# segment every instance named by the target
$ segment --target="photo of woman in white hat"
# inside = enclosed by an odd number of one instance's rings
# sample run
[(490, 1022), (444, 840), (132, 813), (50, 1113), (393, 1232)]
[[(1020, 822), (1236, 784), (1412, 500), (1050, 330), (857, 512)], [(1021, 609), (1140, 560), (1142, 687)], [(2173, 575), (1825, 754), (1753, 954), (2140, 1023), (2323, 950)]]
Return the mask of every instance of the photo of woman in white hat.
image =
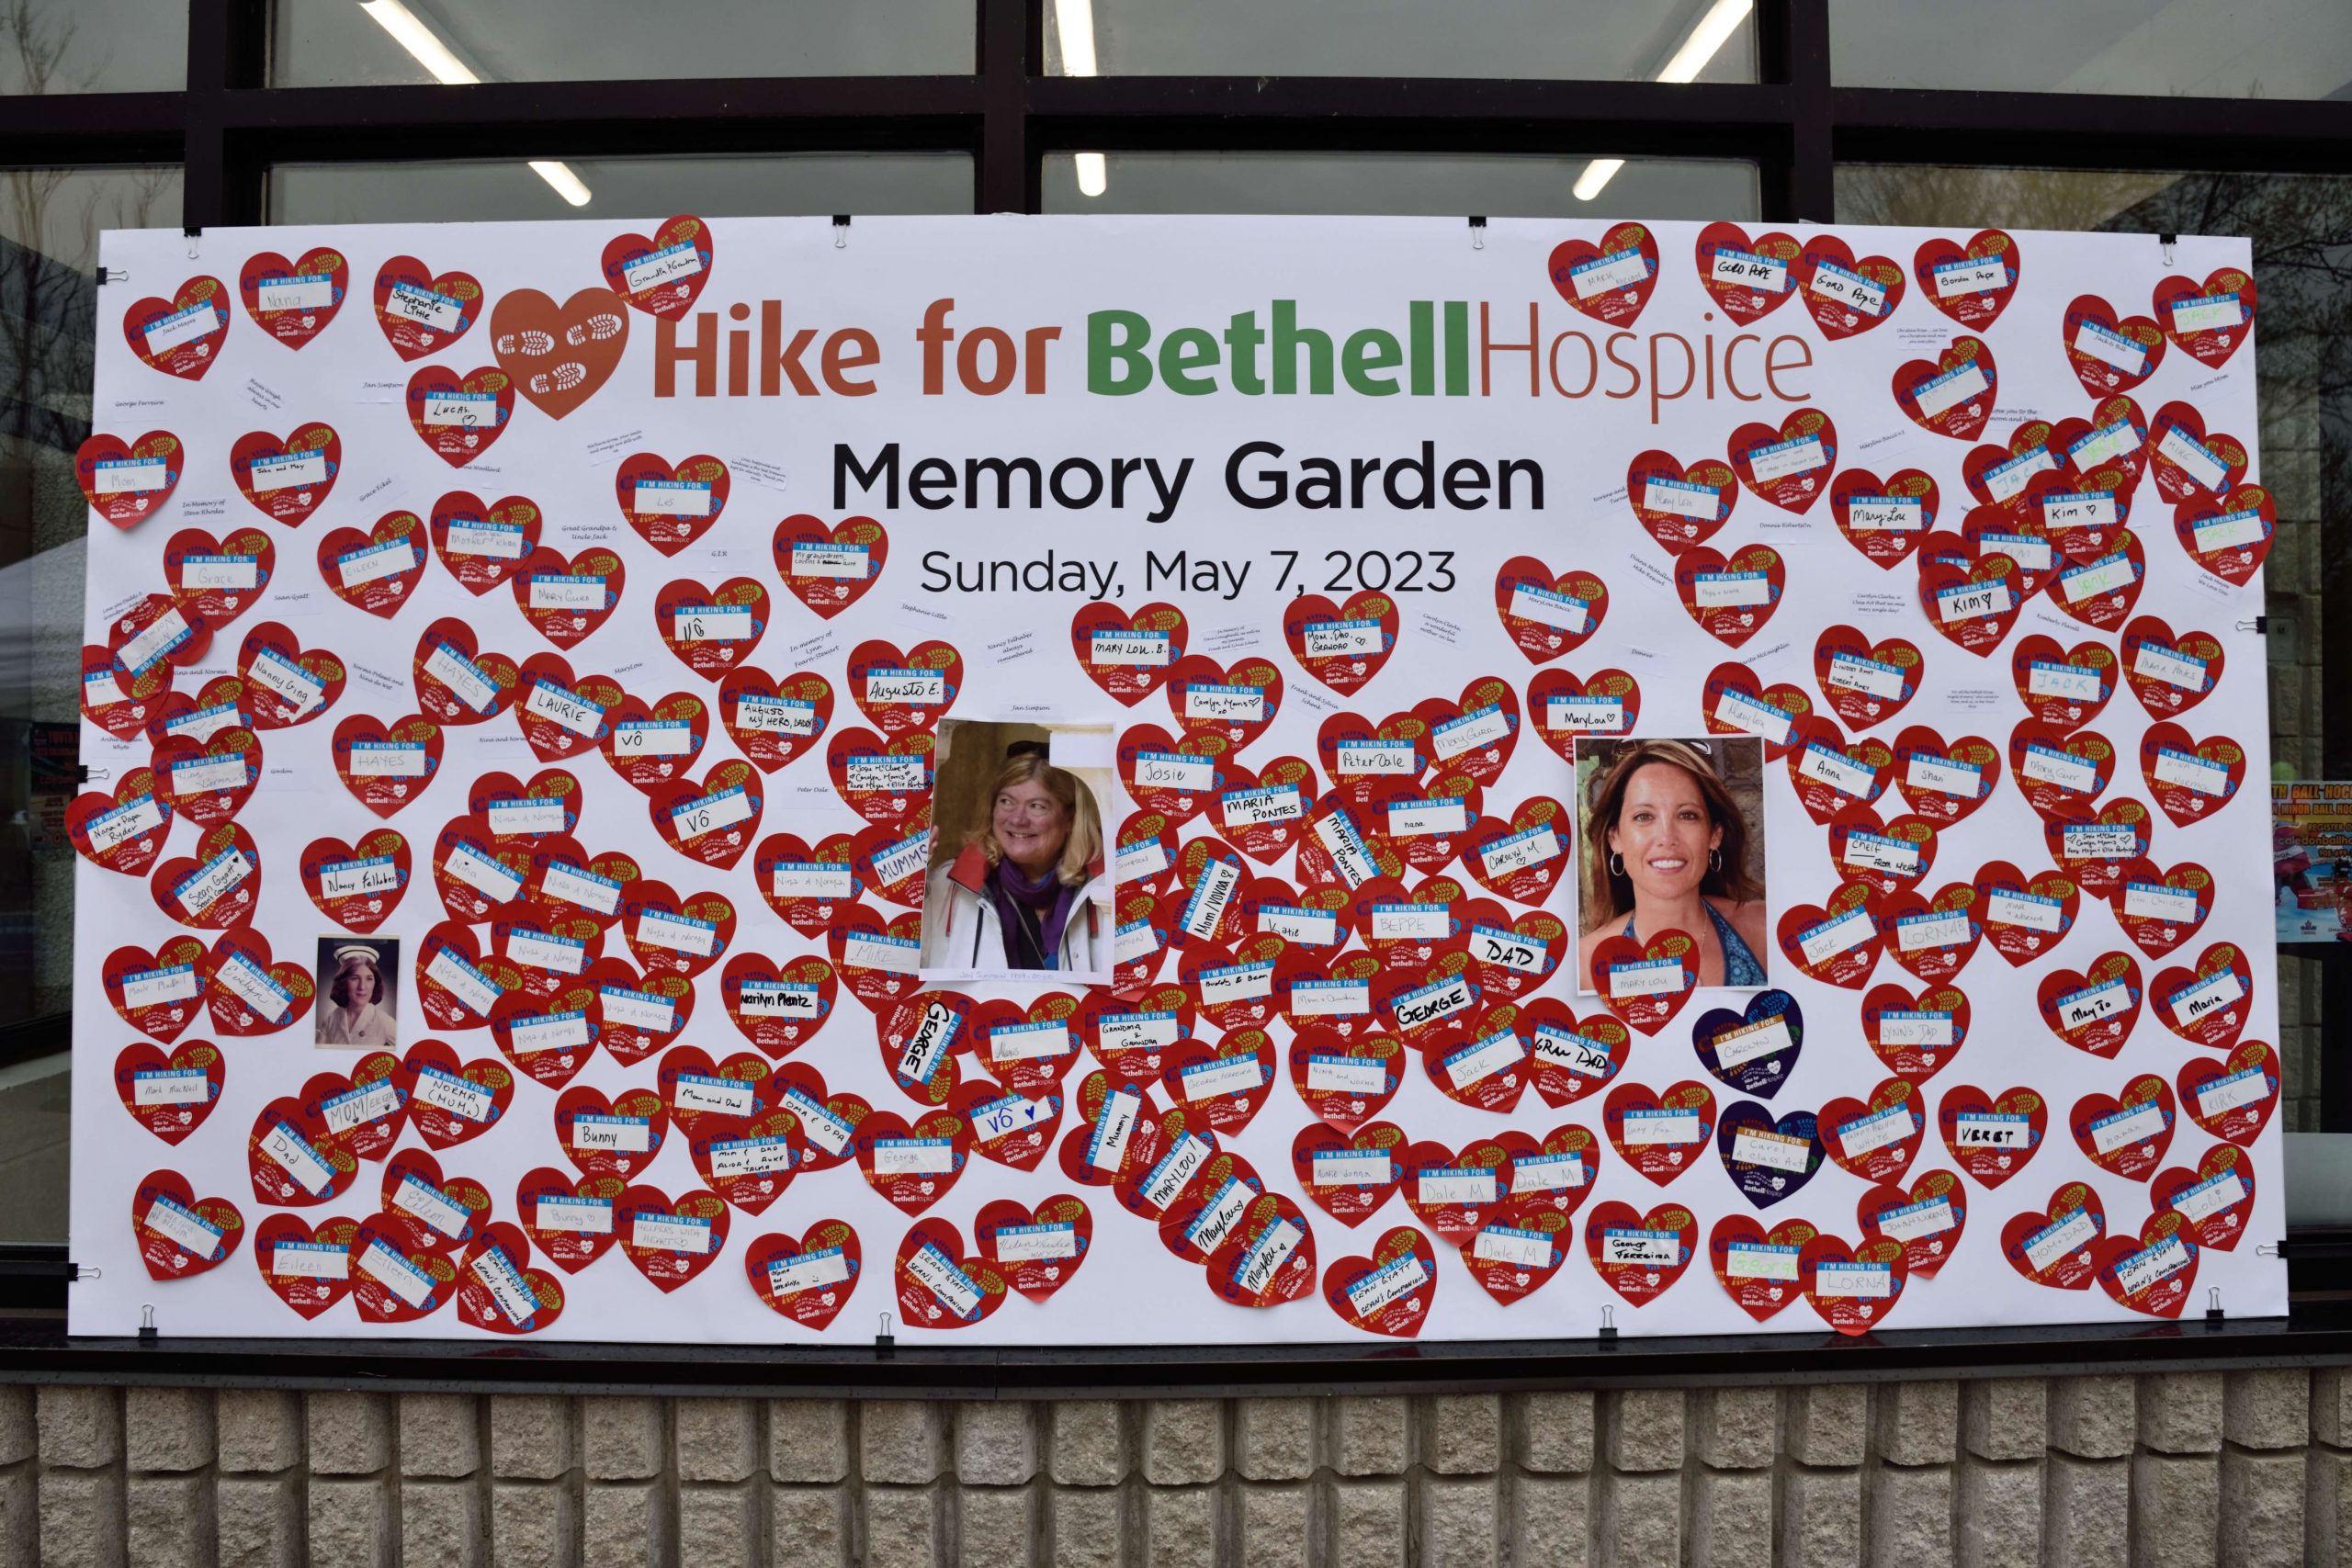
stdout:
[(398, 972), (398, 940), (363, 941), (336, 937), (321, 939), (318, 945), (319, 1005), (313, 1043), (320, 1047), (397, 1047), (397, 1026), (390, 977)]

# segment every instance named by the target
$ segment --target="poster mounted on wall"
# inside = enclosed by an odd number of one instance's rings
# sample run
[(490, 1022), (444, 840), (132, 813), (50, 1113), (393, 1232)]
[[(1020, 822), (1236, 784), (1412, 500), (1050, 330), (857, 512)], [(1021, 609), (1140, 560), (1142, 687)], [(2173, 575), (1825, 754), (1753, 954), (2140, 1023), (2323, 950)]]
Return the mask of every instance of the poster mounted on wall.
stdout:
[(2263, 565), (2278, 519), (2253, 443), (2256, 288), (2243, 240), (1539, 220), (1143, 219), (714, 220), (275, 229), (107, 236), (92, 438), (83, 750), (94, 779), (64, 815), (79, 856), (73, 1226), (75, 1334), (303, 1335), (864, 1345), (884, 1314), (922, 1344), (1087, 1345), (1544, 1338), (1652, 1335), (2112, 1321), (2284, 1312), (2277, 990), (2266, 880)]

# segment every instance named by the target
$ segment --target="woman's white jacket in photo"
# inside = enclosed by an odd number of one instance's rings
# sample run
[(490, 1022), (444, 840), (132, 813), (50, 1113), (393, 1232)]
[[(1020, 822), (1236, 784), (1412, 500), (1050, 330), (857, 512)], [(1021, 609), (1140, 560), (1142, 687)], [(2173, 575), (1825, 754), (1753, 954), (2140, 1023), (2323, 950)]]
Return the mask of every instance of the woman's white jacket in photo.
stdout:
[[(966, 847), (953, 862), (935, 868), (927, 878), (924, 897), (921, 964), (926, 969), (1006, 971), (1015, 967), (1008, 961), (1001, 917), (984, 885), (989, 869), (984, 852), (977, 845)], [(1079, 890), (1058, 945), (1057, 972), (1085, 973), (1112, 967), (1112, 944), (1104, 910), (1110, 889), (1099, 861), (1089, 866), (1093, 878)]]

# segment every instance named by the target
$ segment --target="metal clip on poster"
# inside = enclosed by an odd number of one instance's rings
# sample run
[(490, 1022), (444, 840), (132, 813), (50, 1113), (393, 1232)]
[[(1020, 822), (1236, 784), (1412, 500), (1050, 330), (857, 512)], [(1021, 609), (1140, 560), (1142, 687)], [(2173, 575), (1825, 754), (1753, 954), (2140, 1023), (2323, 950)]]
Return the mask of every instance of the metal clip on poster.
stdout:
[(77, 764), (77, 783), (87, 784), (95, 781), (101, 782), (111, 782), (111, 770), (104, 767), (95, 768), (88, 764)]
[(1487, 224), (1487, 218), (1483, 215), (1472, 215), (1466, 220), (1471, 232), (1472, 249), (1482, 252), (1485, 248), (1485, 233)]
[(2177, 243), (2177, 234), (2166, 233), (2159, 236), (2164, 265), (2168, 269), (2175, 265), (2175, 253)]
[(187, 242), (187, 257), (192, 262), (199, 258), (199, 243), (203, 231), (200, 226), (185, 228), (183, 231)]
[(835, 214), (832, 218), (834, 245), (835, 249), (846, 249), (849, 230), (852, 220), (851, 216), (846, 214)]
[(2225, 1315), (2222, 1303), (2222, 1289), (2216, 1284), (2209, 1289), (2209, 1303), (2205, 1315), (2205, 1323), (2208, 1329), (2212, 1330), (2222, 1327), (2225, 1322)]
[(2243, 631), (2251, 631), (2260, 635), (2267, 635), (2268, 617), (2265, 614), (2245, 620), (2241, 620), (2236, 623), (2236, 629)]
[(141, 1323), (138, 1332), (139, 1342), (143, 1346), (153, 1346), (160, 1342), (160, 1333), (155, 1322), (154, 1307), (151, 1304), (142, 1304)]
[(1611, 1351), (1617, 1347), (1618, 1330), (1613, 1322), (1613, 1306), (1603, 1305), (1601, 1312), (1601, 1323), (1597, 1336), (1600, 1348)]
[(893, 1359), (895, 1352), (894, 1323), (891, 1314), (886, 1311), (879, 1314), (879, 1327), (874, 1341), (875, 1351), (877, 1359)]
[(110, 281), (126, 282), (130, 281), (130, 275), (127, 269), (110, 269), (102, 265), (94, 269), (95, 283), (101, 288)]

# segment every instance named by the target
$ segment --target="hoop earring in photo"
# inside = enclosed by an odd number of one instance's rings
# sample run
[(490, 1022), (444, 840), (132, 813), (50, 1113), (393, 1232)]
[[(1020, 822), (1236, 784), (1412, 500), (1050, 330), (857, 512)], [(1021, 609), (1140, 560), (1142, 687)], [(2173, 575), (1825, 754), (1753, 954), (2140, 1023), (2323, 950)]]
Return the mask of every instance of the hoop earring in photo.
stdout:
[(1613, 877), (1621, 877), (1625, 874), (1622, 855), (1612, 852), (1606, 857), (1610, 874)]
[(1710, 866), (1711, 872), (1719, 874), (1723, 869), (1721, 853), (1719, 849), (1710, 851)]

